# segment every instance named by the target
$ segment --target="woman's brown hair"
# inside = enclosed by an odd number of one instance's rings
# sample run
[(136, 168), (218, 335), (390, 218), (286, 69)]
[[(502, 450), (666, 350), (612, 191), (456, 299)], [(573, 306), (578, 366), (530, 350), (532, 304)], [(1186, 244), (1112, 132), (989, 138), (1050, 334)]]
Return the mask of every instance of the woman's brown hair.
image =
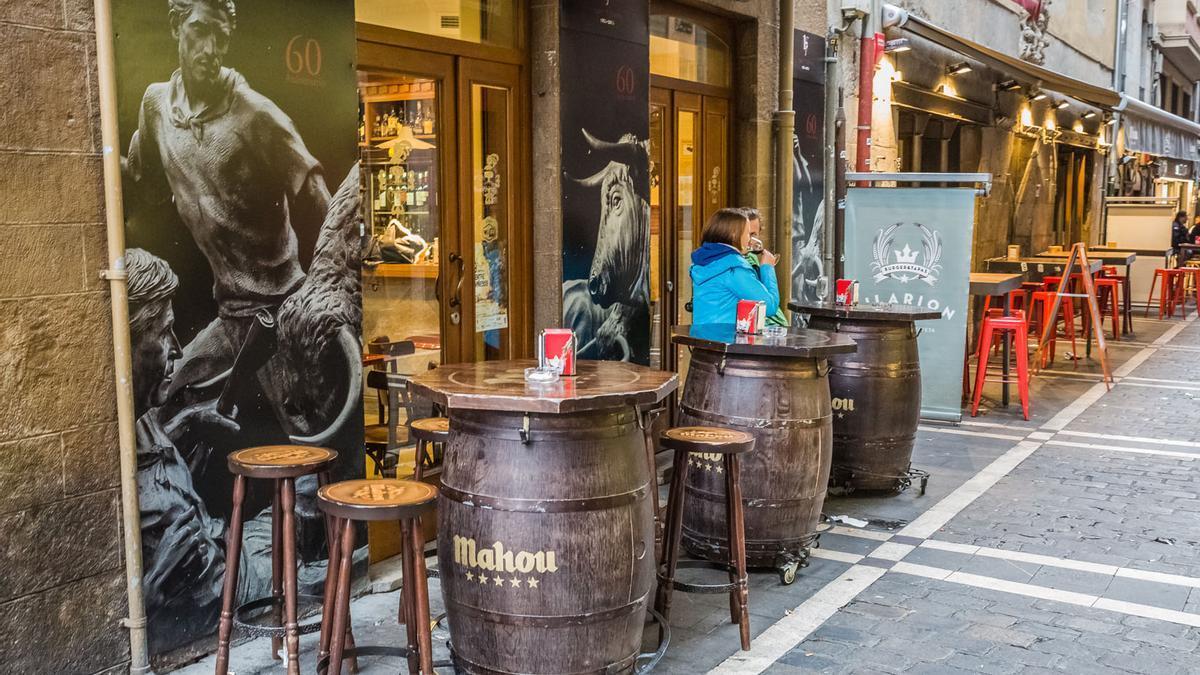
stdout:
[(742, 236), (749, 222), (743, 210), (732, 208), (723, 208), (716, 211), (710, 218), (702, 230), (702, 243), (711, 243), (726, 244), (740, 250)]

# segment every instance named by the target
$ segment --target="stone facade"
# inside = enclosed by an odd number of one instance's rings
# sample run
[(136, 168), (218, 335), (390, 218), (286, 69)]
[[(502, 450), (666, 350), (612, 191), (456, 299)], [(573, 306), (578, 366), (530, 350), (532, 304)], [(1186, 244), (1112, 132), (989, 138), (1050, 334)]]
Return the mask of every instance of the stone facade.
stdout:
[(125, 608), (114, 391), (108, 293), (97, 272), (105, 266), (105, 240), (92, 5), (88, 0), (14, 0), (0, 6), (0, 88), (9, 102), (0, 130), (0, 280), (0, 311), (6, 319), (0, 331), (0, 395), (7, 411), (0, 418), (0, 526), (5, 535), (0, 554), (0, 662), (9, 673), (104, 673), (128, 660), (128, 636), (119, 623)]

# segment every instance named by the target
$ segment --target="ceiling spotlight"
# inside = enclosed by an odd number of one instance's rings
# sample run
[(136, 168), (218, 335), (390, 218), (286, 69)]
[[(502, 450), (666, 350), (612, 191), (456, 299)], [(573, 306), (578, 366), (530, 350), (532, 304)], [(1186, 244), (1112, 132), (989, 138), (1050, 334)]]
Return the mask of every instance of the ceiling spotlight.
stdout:
[(1000, 82), (996, 85), (996, 90), (1011, 91), (1019, 90), (1022, 86), (1015, 79), (1011, 79)]
[(1033, 102), (1040, 101), (1046, 99), (1048, 95), (1044, 92), (1039, 91), (1032, 94), (1029, 100)]
[(1054, 105), (1055, 108), (1060, 110), (1066, 108), (1070, 105), (1069, 101), (1065, 100), (1060, 101)]
[(1091, 119), (1095, 117), (1097, 113), (1094, 111), (1087, 111), (1081, 115), (1081, 119)]
[(964, 61), (948, 66), (946, 70), (947, 74), (952, 75), (958, 75), (967, 73), (973, 70), (971, 65)]
[(888, 40), (885, 42), (885, 53), (897, 53), (911, 50), (911, 43), (909, 39), (904, 37)]

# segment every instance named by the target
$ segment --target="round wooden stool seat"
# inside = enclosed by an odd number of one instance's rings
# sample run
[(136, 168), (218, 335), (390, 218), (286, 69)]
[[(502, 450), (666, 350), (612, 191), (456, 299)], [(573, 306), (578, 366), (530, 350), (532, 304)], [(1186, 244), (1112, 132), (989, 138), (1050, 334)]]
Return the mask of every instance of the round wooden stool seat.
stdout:
[(339, 518), (357, 521), (401, 520), (418, 518), (432, 511), (438, 490), (433, 486), (419, 481), (392, 479), (358, 479), (339, 482), (321, 487), (318, 492), (318, 502), (320, 510)]
[(719, 427), (692, 426), (672, 428), (663, 433), (660, 439), (663, 448), (675, 451), (726, 454), (740, 454), (753, 449), (755, 439), (750, 433)]
[(414, 420), (410, 425), (412, 436), (417, 439), (429, 442), (439, 443), (443, 443), (447, 441), (449, 437), (449, 420), (445, 417), (432, 417)]
[(388, 428), (386, 424), (380, 425), (373, 424), (364, 426), (364, 442), (386, 445), (388, 441)]
[(335, 450), (320, 447), (291, 445), (274, 445), (253, 447), (231, 453), (227, 458), (228, 468), (233, 474), (260, 479), (273, 479), (292, 478), (319, 473), (329, 470), (337, 460), (338, 454)]

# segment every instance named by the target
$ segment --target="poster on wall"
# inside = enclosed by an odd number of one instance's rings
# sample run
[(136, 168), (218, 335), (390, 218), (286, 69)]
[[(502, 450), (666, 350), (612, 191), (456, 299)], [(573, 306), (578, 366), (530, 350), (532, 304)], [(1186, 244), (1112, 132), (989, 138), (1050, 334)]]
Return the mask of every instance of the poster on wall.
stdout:
[[(158, 655), (193, 644), (216, 630), (226, 566), (225, 534), (231, 510), (233, 480), (225, 459), (230, 452), (252, 446), (294, 443), (330, 447), (340, 452), (334, 479), (362, 473), (360, 210), (355, 140), (357, 121), (353, 3), (301, 3), (284, 0), (128, 0), (114, 4), (121, 154), (128, 247), (127, 265), (137, 434), (145, 596), (151, 652)], [(245, 523), (236, 603), (271, 595), (271, 481), (250, 481), (242, 509)], [(315, 505), (316, 476), (297, 480), (299, 592), (317, 592), (325, 575), (324, 523)]]
[(968, 316), (969, 284), (976, 191), (972, 188), (848, 188), (845, 224), (845, 276), (860, 283), (860, 302), (917, 306), (942, 313), (939, 320), (923, 322), (918, 340), (922, 371), (922, 418), (956, 422), (961, 419), (961, 368), (941, 366), (964, 354)]
[(825, 155), (824, 128), (825, 82), (824, 73), (825, 41), (823, 37), (803, 31), (795, 31), (794, 101), (795, 115), (795, 132), (793, 143), (792, 298), (802, 302), (820, 302), (828, 296), (830, 284), (824, 262), (825, 249), (824, 242), (824, 173)]
[(564, 84), (561, 97), (563, 250), (563, 324), (576, 332), (580, 358), (631, 361), (648, 365), (650, 356), (649, 101), (649, 4), (644, 0), (614, 0), (606, 4), (563, 1), (560, 38), (561, 80)]

